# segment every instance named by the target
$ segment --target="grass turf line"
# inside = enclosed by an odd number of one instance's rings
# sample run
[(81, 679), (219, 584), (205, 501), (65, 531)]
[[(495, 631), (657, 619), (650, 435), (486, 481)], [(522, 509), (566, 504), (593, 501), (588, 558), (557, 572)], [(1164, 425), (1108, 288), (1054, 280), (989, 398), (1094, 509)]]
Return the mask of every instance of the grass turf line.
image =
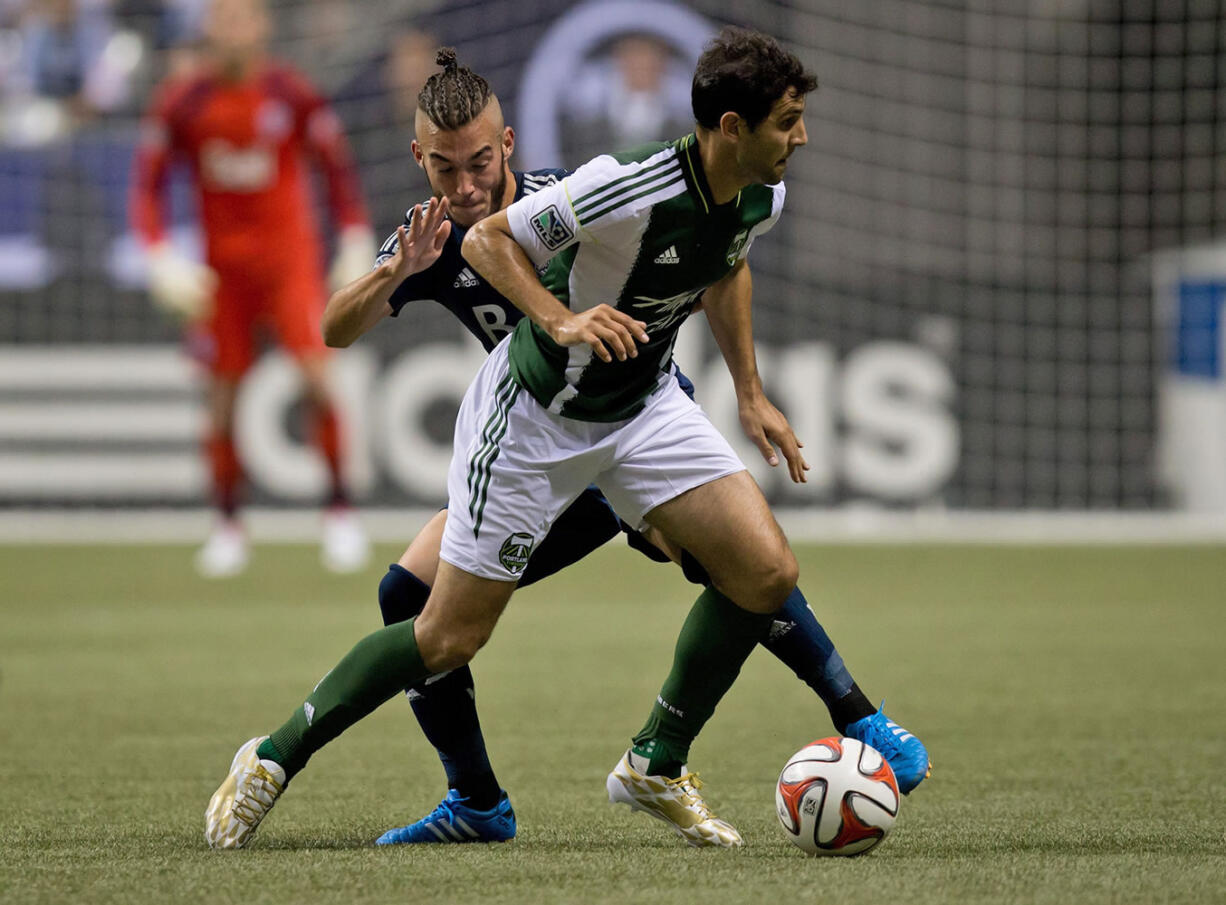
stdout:
[(647, 714), (694, 591), (672, 570), (615, 547), (517, 596), (474, 668), (490, 753), (520, 817), (520, 835), (511, 845), (372, 848), (371, 839), (430, 810), (443, 792), (441, 770), (402, 700), (393, 701), (315, 757), (243, 853), (211, 853), (202, 842), (203, 809), (239, 743), (280, 723), (336, 658), (379, 621), (374, 591), (381, 569), (343, 579), (321, 574), (312, 547), (258, 547), (251, 572), (230, 582), (198, 582), (186, 547), (0, 548), (0, 814), (0, 899), (6, 903), (167, 901), (268, 902), (618, 902), (649, 898), (710, 905), (768, 900), (887, 902), (1205, 902), (1226, 900), (1226, 846), (1220, 765), (1226, 746), (1226, 675), (1221, 642), (1226, 561), (1221, 548), (995, 548), (937, 547), (799, 548), (803, 587), (863, 688), (929, 744), (936, 766), (933, 778), (905, 801), (893, 836), (867, 858), (811, 861), (786, 842), (772, 811), (775, 774), (792, 750), (832, 731), (817, 698), (766, 653), (757, 651), (692, 752), (715, 808), (743, 831), (748, 845), (740, 851), (688, 850), (658, 822), (606, 804), (602, 782)]

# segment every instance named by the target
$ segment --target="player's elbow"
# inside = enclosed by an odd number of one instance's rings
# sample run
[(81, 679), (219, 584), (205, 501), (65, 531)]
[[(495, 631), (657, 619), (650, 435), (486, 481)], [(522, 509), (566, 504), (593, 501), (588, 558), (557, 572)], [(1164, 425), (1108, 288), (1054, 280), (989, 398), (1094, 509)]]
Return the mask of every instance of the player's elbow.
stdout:
[(470, 265), (480, 273), (487, 275), (498, 249), (498, 243), (503, 237), (492, 220), (492, 216), (473, 225), (464, 236), (461, 247), (462, 256)]
[(324, 313), (321, 323), (322, 336), (325, 345), (331, 348), (345, 348), (351, 345), (355, 338), (350, 331), (344, 329), (340, 318), (333, 313), (332, 299)]
[(353, 341), (351, 337), (330, 329), (325, 325), (323, 332), (323, 339), (326, 346), (330, 348), (339, 349), (349, 347)]
[(323, 339), (326, 346), (330, 348), (338, 349), (347, 348), (352, 344), (353, 340), (350, 336), (342, 334), (325, 326), (323, 330)]
[(461, 244), (461, 255), (471, 264), (475, 266), (487, 241), (486, 231), (487, 227), (484, 221), (479, 221), (469, 228), (464, 237)]

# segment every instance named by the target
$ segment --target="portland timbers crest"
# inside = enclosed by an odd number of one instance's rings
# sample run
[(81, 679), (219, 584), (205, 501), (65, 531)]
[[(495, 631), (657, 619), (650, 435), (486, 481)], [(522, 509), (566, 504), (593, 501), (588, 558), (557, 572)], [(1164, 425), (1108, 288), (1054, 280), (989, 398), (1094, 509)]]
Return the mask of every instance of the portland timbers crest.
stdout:
[(749, 234), (749, 230), (743, 229), (736, 234), (731, 243), (726, 254), (726, 263), (730, 266), (734, 266), (739, 258), (747, 242)]
[(522, 572), (528, 563), (534, 544), (534, 538), (528, 533), (512, 533), (503, 543), (499, 552), (499, 559), (502, 565), (511, 573), (518, 574)]

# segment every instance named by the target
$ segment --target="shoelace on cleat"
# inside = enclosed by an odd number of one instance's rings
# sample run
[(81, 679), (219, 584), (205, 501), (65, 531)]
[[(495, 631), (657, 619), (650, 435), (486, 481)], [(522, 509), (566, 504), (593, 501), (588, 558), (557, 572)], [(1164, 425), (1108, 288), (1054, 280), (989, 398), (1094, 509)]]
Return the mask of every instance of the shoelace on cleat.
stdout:
[(697, 792), (703, 787), (697, 773), (687, 773), (675, 779), (668, 778), (664, 779), (668, 786), (677, 790), (686, 805), (693, 808), (699, 812), (704, 820), (713, 818), (713, 813), (702, 797)]
[(877, 727), (873, 726), (873, 742), (872, 746), (875, 747), (888, 759), (897, 755), (901, 752), (901, 746), (896, 735), (889, 731), (887, 723), (887, 731), (883, 732), (876, 731)]
[(421, 826), (425, 827), (432, 823), (443, 821), (449, 826), (455, 826), (455, 815), (448, 800), (444, 799), (433, 811), (419, 822)]
[[(877, 749), (888, 760), (901, 753), (902, 745), (899, 737), (907, 732), (883, 713), (884, 701), (883, 699), (877, 712), (870, 717), (867, 725), (869, 738), (862, 741)], [(875, 717), (881, 717), (880, 723)]]
[(234, 818), (250, 827), (254, 827), (261, 819), (282, 788), (262, 765), (257, 765), (245, 778), (247, 788), (242, 795), (236, 796), (232, 809)]

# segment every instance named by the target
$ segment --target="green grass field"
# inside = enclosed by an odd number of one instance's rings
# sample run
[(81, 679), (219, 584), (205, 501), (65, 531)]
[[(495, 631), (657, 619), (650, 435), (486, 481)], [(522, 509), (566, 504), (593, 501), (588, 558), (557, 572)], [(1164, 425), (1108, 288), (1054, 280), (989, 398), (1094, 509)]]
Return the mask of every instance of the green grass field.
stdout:
[(670, 661), (673, 640), (695, 592), (672, 570), (615, 547), (517, 597), (475, 667), (488, 745), (520, 818), (520, 836), (507, 845), (374, 849), (372, 838), (431, 809), (443, 792), (442, 771), (401, 699), (391, 702), (314, 758), (244, 852), (212, 853), (202, 841), (203, 809), (241, 741), (279, 725), (325, 671), (378, 621), (374, 590), (391, 548), (368, 574), (344, 579), (322, 575), (310, 547), (259, 547), (252, 570), (239, 580), (206, 584), (193, 577), (186, 547), (0, 548), (0, 902), (257, 902), (702, 903), (820, 902), (947, 903), (1226, 902), (1226, 593), (1226, 551), (1220, 548), (801, 547), (802, 585), (863, 688), (928, 743), (936, 771), (904, 804), (894, 833), (874, 852), (859, 859), (807, 859), (785, 839), (773, 811), (773, 784), (783, 761), (806, 741), (833, 732), (821, 703), (770, 655), (758, 650), (691, 753), (713, 805), (745, 834), (741, 851), (690, 850), (657, 821), (606, 804), (603, 779), (642, 722)]

